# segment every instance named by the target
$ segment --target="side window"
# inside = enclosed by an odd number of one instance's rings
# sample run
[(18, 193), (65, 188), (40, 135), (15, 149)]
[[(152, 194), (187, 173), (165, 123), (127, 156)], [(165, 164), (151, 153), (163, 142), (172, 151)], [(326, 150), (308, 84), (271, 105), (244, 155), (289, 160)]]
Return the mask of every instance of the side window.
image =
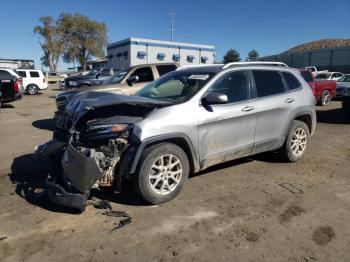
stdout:
[(136, 69), (132, 75), (137, 75), (139, 77), (139, 81), (137, 82), (150, 82), (154, 80), (152, 69), (149, 67), (144, 67), (142, 68)]
[(159, 75), (160, 76), (161, 76), (169, 72), (176, 70), (177, 67), (174, 65), (160, 65), (156, 66), (156, 67), (158, 71)]
[[(292, 74), (288, 72), (282, 72), (282, 74), (289, 88), (289, 90), (297, 89), (301, 87), (301, 84), (297, 78)], [(309, 71), (308, 73), (310, 74)]]
[(30, 77), (34, 78), (38, 78), (39, 77), (39, 73), (36, 71), (31, 71), (29, 72), (30, 76)]
[(13, 78), (12, 75), (8, 72), (4, 70), (0, 70), (0, 80), (9, 80)]
[(244, 71), (240, 71), (236, 72), (232, 72), (225, 75), (216, 81), (210, 89), (209, 92), (221, 93), (226, 95), (228, 99), (228, 103), (230, 103), (248, 100), (249, 98), (249, 76), (248, 72)]
[(103, 69), (101, 72), (100, 76), (110, 76), (110, 69)]
[(27, 77), (26, 72), (27, 71), (17, 71), (17, 72), (20, 76), (24, 78)]
[(301, 71), (301, 75), (307, 83), (310, 83), (314, 81), (312, 75), (309, 71)]
[(257, 95), (259, 97), (264, 97), (277, 94), (282, 93), (285, 91), (284, 85), (280, 74), (278, 71), (258, 70), (254, 71), (253, 70), (253, 74), (255, 82)]

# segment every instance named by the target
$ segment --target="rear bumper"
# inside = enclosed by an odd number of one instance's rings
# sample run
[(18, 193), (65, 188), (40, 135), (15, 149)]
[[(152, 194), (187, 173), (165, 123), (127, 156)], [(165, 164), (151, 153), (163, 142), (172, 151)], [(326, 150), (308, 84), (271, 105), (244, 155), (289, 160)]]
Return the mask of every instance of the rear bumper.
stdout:
[(48, 194), (50, 201), (58, 205), (71, 208), (78, 209), (82, 213), (85, 209), (86, 203), (89, 195), (89, 191), (83, 194), (81, 193), (73, 193), (69, 192), (65, 189), (63, 185), (58, 184), (56, 181), (56, 177), (52, 176), (53, 175), (48, 175), (46, 179), (46, 185)]

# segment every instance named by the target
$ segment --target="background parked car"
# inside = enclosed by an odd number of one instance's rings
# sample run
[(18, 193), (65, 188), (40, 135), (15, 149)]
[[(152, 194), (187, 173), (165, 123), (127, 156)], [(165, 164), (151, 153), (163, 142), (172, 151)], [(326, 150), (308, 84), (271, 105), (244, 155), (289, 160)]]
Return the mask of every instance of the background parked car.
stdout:
[(105, 80), (119, 71), (119, 70), (111, 68), (95, 68), (97, 69), (90, 70), (87, 74), (75, 76), (70, 76), (65, 78), (65, 88), (76, 88), (85, 87), (93, 85), (94, 82), (97, 81), (101, 83)]
[(44, 90), (48, 88), (48, 84), (46, 78), (41, 70), (23, 69), (18, 69), (17, 72), (22, 76), (24, 89), (30, 95), (38, 94), (39, 90)]
[(347, 75), (343, 75), (340, 79), (337, 80), (336, 85), (336, 96), (338, 97), (342, 97), (348, 88), (349, 90), (350, 88), (350, 74), (345, 74)]
[(319, 71), (317, 69), (315, 66), (310, 66), (306, 67), (302, 67), (299, 69), (304, 69), (309, 70), (315, 77), (317, 75)]
[(14, 70), (10, 69), (0, 68), (0, 107), (1, 109), (3, 103), (6, 103), (11, 102), (22, 97), (23, 90), (22, 79)]
[(93, 91), (106, 91), (129, 95), (136, 92), (144, 86), (150, 82), (157, 79), (161, 76), (178, 68), (178, 64), (174, 63), (148, 64), (135, 66), (128, 69), (122, 70), (117, 71), (114, 75), (103, 80), (99, 79), (93, 79), (89, 80), (89, 87), (82, 88), (82, 86), (69, 91), (58, 94), (56, 98), (56, 103), (58, 111), (63, 111), (69, 100), (74, 96), (79, 95), (86, 92)]
[(58, 72), (46, 72), (46, 75), (48, 83), (56, 83), (62, 80), (66, 77), (68, 76), (66, 74), (62, 74)]
[(319, 82), (316, 79), (310, 71), (305, 69), (299, 69), (299, 70), (301, 74), (304, 79), (309, 85), (311, 87), (315, 97), (316, 102), (318, 105), (325, 106), (330, 104), (332, 98), (335, 97), (336, 93), (336, 82), (331, 80)]
[(317, 74), (316, 78), (318, 81), (331, 80), (335, 80), (335, 81), (342, 77), (345, 74), (338, 72), (321, 72)]

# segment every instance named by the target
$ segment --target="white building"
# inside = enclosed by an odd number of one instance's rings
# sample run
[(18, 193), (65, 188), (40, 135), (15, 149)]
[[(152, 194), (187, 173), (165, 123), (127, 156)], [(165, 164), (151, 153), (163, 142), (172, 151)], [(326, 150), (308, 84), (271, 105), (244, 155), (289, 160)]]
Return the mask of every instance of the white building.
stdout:
[(115, 68), (127, 68), (135, 65), (153, 63), (163, 63), (175, 62), (180, 64), (180, 66), (191, 64), (210, 64), (214, 63), (215, 57), (215, 46), (209, 45), (203, 45), (186, 43), (165, 41), (136, 38), (130, 38), (112, 43), (107, 46), (107, 60), (108, 58), (107, 66)]

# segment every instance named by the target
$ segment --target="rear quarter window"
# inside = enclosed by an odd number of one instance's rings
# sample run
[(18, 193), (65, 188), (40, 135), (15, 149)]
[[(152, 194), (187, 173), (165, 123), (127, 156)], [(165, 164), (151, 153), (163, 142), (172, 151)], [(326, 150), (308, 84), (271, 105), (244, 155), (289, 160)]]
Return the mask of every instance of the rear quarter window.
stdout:
[(27, 75), (25, 71), (17, 71), (17, 72), (20, 76), (25, 78), (26, 76), (27, 78)]
[(282, 79), (281, 75), (278, 71), (258, 70), (253, 70), (253, 74), (255, 82), (256, 90), (258, 98), (259, 97), (264, 97), (282, 93), (285, 92), (285, 88)]
[(301, 75), (306, 82), (308, 83), (313, 82), (313, 78), (310, 72), (308, 71), (303, 71), (302, 70)]
[(4, 70), (0, 70), (0, 80), (9, 80), (13, 78), (13, 77), (9, 72)]
[(289, 90), (292, 90), (297, 89), (301, 87), (301, 84), (297, 78), (292, 74), (288, 72), (282, 72), (282, 74), (288, 86)]
[(35, 71), (31, 71), (29, 72), (30, 76), (30, 77), (35, 78), (41, 77), (39, 75), (39, 72)]

